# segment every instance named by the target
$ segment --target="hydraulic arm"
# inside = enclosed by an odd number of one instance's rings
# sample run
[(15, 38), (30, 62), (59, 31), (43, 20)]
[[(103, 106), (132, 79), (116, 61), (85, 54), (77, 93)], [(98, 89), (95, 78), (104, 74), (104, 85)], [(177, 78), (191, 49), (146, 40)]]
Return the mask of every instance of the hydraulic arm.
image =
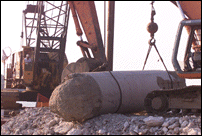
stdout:
[(89, 48), (92, 52), (96, 60), (100, 60), (101, 62), (105, 62), (106, 60), (104, 48), (99, 25), (95, 7), (94, 1), (69, 1), (70, 8), (72, 12), (73, 17), (75, 24), (78, 37), (79, 35), (81, 38), (83, 33), (79, 24), (79, 20), (81, 22), (83, 30), (84, 30), (87, 40), (87, 42), (84, 42), (82, 39), (76, 43), (81, 47), (82, 51), (83, 52), (84, 52), (83, 48)]
[[(74, 21), (76, 29), (76, 33), (79, 37), (80, 35), (81, 40), (77, 41), (77, 44), (80, 48), (82, 52), (83, 56), (83, 57), (78, 60), (77, 62), (67, 65), (64, 69), (61, 77), (61, 81), (63, 81), (66, 76), (72, 73), (81, 72), (82, 72), (102, 71), (106, 70), (107, 65), (106, 61), (105, 50), (104, 48), (101, 34), (97, 15), (95, 7), (94, 1), (68, 1), (68, 3), (70, 7)], [(83, 41), (82, 34), (83, 36), (83, 31), (84, 31), (87, 41)], [(81, 27), (80, 25), (81, 22)]]

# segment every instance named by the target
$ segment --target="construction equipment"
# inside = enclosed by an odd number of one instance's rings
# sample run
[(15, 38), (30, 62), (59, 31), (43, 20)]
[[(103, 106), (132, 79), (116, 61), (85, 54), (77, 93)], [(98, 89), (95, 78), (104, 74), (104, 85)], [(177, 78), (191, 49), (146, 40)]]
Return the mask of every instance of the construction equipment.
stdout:
[[(81, 47), (84, 56), (85, 57), (75, 63), (70, 64), (63, 70), (62, 77), (62, 83), (53, 92), (49, 102), (49, 105), (53, 111), (61, 115), (67, 120), (72, 121), (72, 120), (83, 121), (99, 114), (121, 112), (121, 113), (130, 112), (136, 112), (144, 109), (148, 112), (159, 113), (165, 112), (172, 108), (174, 113), (180, 109), (188, 109), (201, 110), (201, 86), (196, 86), (186, 87), (184, 78), (201, 78), (201, 61), (200, 57), (201, 47), (200, 33), (201, 25), (201, 12), (200, 2), (191, 1), (187, 2), (183, 1), (177, 2), (172, 1), (172, 3), (178, 6), (184, 17), (185, 15), (189, 18), (182, 21), (179, 28), (173, 54), (173, 65), (175, 69), (175, 73), (167, 71), (156, 73), (153, 71), (129, 71), (125, 72), (119, 71), (112, 72), (108, 66), (112, 66), (109, 61), (111, 58), (106, 57), (106, 62), (103, 53), (100, 34), (93, 1), (71, 1), (69, 3), (74, 19), (78, 36), (82, 36), (82, 32), (78, 22), (80, 21), (87, 38), (88, 42), (80, 41), (76, 43)], [(185, 56), (189, 55), (191, 54), (191, 47), (194, 47), (193, 60), (194, 65), (191, 70), (187, 70), (187, 67), (191, 62), (185, 57), (184, 63), (185, 65), (184, 70), (180, 70), (177, 58), (177, 54), (182, 28), (184, 25), (190, 34), (186, 49)], [(153, 18), (151, 18), (152, 21), (149, 25), (149, 31), (151, 34), (152, 39), (150, 40), (151, 46), (155, 45), (154, 33), (158, 30), (157, 25), (153, 22)], [(114, 13), (114, 2), (109, 2), (109, 16)], [(93, 60), (99, 62), (94, 64), (97, 68), (91, 66), (89, 60)], [(92, 72), (100, 69), (105, 70), (110, 70), (107, 72)], [(93, 52), (94, 57), (93, 59), (89, 54), (88, 48)], [(113, 43), (106, 48), (108, 49), (113, 49)], [(109, 31), (108, 36), (114, 38), (110, 34), (114, 33)], [(113, 25), (107, 27), (111, 28), (113, 32)], [(73, 73), (77, 73), (79, 72), (85, 72), (78, 74), (70, 74)], [(150, 79), (150, 75), (155, 76)], [(155, 15), (152, 10), (152, 16)], [(140, 78), (143, 82), (139, 82)], [(145, 83), (145, 87), (141, 85)], [(196, 10), (190, 10), (194, 8)], [(109, 42), (112, 39), (108, 39)], [(93, 40), (90, 38), (94, 37)], [(109, 19), (107, 20), (114, 21)]]
[[(183, 20), (180, 22), (177, 34), (173, 51), (172, 60), (173, 65), (175, 70), (177, 74), (180, 78), (193, 79), (201, 79), (201, 6), (201, 2), (197, 1), (178, 1), (173, 3), (177, 5), (180, 10), (183, 17)], [(174, 113), (178, 113), (182, 110), (183, 113), (192, 112), (201, 112), (201, 86), (188, 86), (180, 88), (165, 89), (155, 90), (147, 94), (146, 98), (144, 103), (146, 111), (149, 113), (161, 114), (171, 110)], [(183, 66), (180, 66), (178, 59), (179, 56), (178, 53), (180, 46), (183, 46), (183, 48), (186, 48), (184, 57)], [(188, 31), (188, 37), (186, 46), (181, 44), (182, 38), (183, 29)]]
[[(13, 88), (22, 85), (28, 86), (32, 90), (36, 90), (49, 98), (50, 97), (49, 105), (52, 111), (56, 112), (68, 120), (84, 120), (100, 114), (111, 112), (136, 112), (145, 108), (148, 112), (155, 112), (153, 113), (165, 112), (172, 108), (175, 112), (181, 109), (201, 109), (201, 87), (196, 86), (186, 87), (185, 82), (185, 78), (201, 78), (201, 33), (201, 2), (191, 1), (182, 1), (178, 2), (170, 1), (174, 4), (182, 11), (182, 15), (187, 17), (180, 24), (176, 39), (172, 60), (176, 72), (164, 71), (129, 71), (125, 72), (121, 71), (116, 72), (112, 72), (113, 58), (114, 4), (114, 0), (109, 2), (108, 35), (107, 56), (105, 53), (95, 6), (94, 1), (69, 1), (65, 4), (62, 2), (58, 7), (54, 3), (41, 1), (34, 5), (28, 5), (26, 10), (24, 11), (24, 15), (31, 13), (34, 15), (31, 17), (32, 23), (26, 23), (30, 18), (25, 17), (25, 23), (26, 29), (31, 28), (30, 32), (26, 31), (26, 42), (27, 46), (23, 48), (20, 59), (21, 63), (26, 54), (29, 54), (33, 60), (31, 68), (25, 66), (18, 70), (24, 72), (19, 74), (20, 80), (16, 83), (17, 80), (7, 80), (14, 84)], [(75, 23), (77, 35), (82, 39), (76, 43), (81, 49), (83, 56), (78, 61), (67, 65), (64, 53), (69, 14), (70, 8)], [(185, 26), (190, 36), (189, 36), (184, 59), (184, 69), (181, 68), (177, 59), (178, 50), (181, 33)], [(152, 37), (157, 30), (156, 25), (152, 21), (150, 31)], [(48, 17), (47, 13), (55, 9), (59, 9), (59, 12), (55, 12), (57, 17)], [(47, 10), (43, 3), (49, 4), (55, 7)], [(59, 23), (60, 18), (63, 14), (65, 19), (63, 23)], [(84, 30), (87, 41), (83, 41), (82, 35)], [(155, 39), (151, 38), (151, 46), (155, 46)], [(51, 18), (55, 25), (48, 25)], [(49, 34), (51, 28), (53, 28), (55, 33)], [(34, 42), (37, 47), (30, 47)], [(190, 61), (190, 56), (192, 56), (193, 66)], [(36, 29), (36, 35), (32, 32)], [(37, 38), (31, 38), (33, 34)], [(191, 52), (193, 47), (194, 53)], [(144, 86), (143, 83), (149, 84)], [(64, 92), (60, 95), (63, 90)], [(82, 30), (80, 25), (82, 25)], [(61, 84), (57, 86), (60, 82)]]
[[(37, 93), (39, 93), (48, 98), (49, 98), (53, 90), (60, 82), (61, 77), (61, 73), (63, 69), (68, 63), (65, 53), (66, 39), (67, 31), (69, 16), (69, 10), (68, 3), (63, 1), (61, 2), (50, 2), (36, 1), (32, 4), (28, 4), (25, 10), (23, 10), (23, 18), (22, 22), (23, 26), (21, 36), (22, 40), (24, 37), (26, 46), (22, 46), (22, 50), (18, 52), (12, 53), (11, 63), (7, 65), (6, 80), (6, 88), (19, 89), (24, 89), (24, 91), (19, 91), (19, 101), (36, 101), (37, 97)], [(26, 62), (25, 57), (28, 55), (31, 60), (30, 62)]]
[[(77, 41), (77, 44), (81, 49), (83, 56), (83, 58), (79, 59), (76, 63), (72, 63), (68, 65), (67, 66), (63, 71), (61, 79), (63, 81), (64, 78), (71, 73), (82, 72), (86, 72), (97, 71), (102, 70), (102, 71), (106, 70), (106, 59), (105, 52), (101, 35), (99, 24), (95, 7), (94, 2), (95, 1), (82, 1), (84, 2), (78, 1), (68, 1), (71, 10), (75, 25), (77, 35), (81, 37), (81, 41)], [(79, 24), (79, 20), (81, 22), (83, 30), (84, 30), (87, 40), (87, 42), (82, 40), (82, 35), (83, 33)], [(94, 57), (91, 56), (90, 51), (92, 52), (93, 56)]]

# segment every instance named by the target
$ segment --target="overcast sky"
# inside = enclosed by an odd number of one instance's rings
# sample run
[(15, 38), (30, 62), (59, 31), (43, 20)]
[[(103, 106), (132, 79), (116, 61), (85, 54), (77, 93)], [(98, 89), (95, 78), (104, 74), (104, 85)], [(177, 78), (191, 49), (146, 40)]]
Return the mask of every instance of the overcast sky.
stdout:
[[(113, 67), (115, 71), (126, 70), (142, 70), (142, 69), (149, 45), (148, 44), (148, 40), (150, 39), (150, 35), (146, 29), (147, 25), (150, 21), (151, 11), (151, 1), (115, 1), (115, 18), (114, 41), (114, 62)], [(172, 52), (173, 47), (176, 34), (179, 23), (182, 19), (181, 15), (179, 11), (175, 5), (168, 1), (157, 1), (153, 4), (156, 11), (156, 15), (154, 16), (154, 20), (158, 25), (158, 30), (155, 35), (156, 43), (158, 49), (169, 71), (174, 69), (171, 62)], [(25, 1), (1, 1), (1, 50), (8, 46), (11, 47), (12, 51), (18, 50), (20, 46), (20, 36), (22, 29), (22, 11), (25, 9), (26, 5)], [(69, 62), (74, 62), (78, 60), (82, 55), (80, 50), (76, 43), (79, 39), (76, 34), (75, 28), (72, 17), (70, 16), (66, 47), (66, 54)], [(154, 48), (152, 48), (151, 52), (146, 65), (145, 70), (164, 70), (164, 68)], [(97, 1), (95, 2), (97, 10), (102, 36), (104, 36), (104, 1)], [(200, 80), (188, 80), (189, 84), (200, 84)], [(1, 67), (1, 73), (3, 73), (3, 67)]]

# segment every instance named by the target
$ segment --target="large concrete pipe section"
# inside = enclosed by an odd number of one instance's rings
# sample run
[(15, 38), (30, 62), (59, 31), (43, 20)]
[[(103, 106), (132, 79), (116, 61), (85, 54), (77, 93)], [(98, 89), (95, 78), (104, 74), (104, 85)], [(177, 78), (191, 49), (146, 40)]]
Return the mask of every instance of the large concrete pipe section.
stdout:
[[(171, 82), (168, 75), (165, 71), (113, 71), (111, 72), (107, 71), (105, 72), (96, 72), (76, 73), (69, 75), (67, 80), (55, 88), (51, 96), (49, 101), (49, 105), (52, 111), (62, 116), (65, 120), (70, 121), (79, 121), (81, 122), (93, 117), (101, 114), (112, 113), (126, 113), (139, 112), (144, 110), (144, 99), (148, 93), (154, 90), (162, 89), (171, 88)], [(185, 80), (180, 78), (174, 72), (170, 72), (172, 79), (174, 88), (185, 86)]]

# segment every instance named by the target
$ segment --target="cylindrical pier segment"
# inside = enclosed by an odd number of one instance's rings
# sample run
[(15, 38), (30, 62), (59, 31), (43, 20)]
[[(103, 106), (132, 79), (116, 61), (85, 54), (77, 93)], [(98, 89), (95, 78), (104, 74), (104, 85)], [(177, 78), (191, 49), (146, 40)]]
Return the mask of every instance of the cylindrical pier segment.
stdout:
[[(68, 121), (83, 121), (85, 120), (101, 114), (112, 113), (126, 113), (139, 112), (144, 110), (144, 99), (148, 93), (155, 90), (171, 88), (171, 83), (170, 79), (168, 75), (165, 71), (110, 71), (112, 72), (107, 71), (105, 72), (95, 72), (77, 73), (69, 75), (67, 80), (55, 88), (51, 96), (49, 101), (49, 105), (52, 111), (57, 113), (63, 117)], [(180, 78), (174, 72), (170, 72), (172, 79), (174, 88), (185, 86), (185, 80)]]

